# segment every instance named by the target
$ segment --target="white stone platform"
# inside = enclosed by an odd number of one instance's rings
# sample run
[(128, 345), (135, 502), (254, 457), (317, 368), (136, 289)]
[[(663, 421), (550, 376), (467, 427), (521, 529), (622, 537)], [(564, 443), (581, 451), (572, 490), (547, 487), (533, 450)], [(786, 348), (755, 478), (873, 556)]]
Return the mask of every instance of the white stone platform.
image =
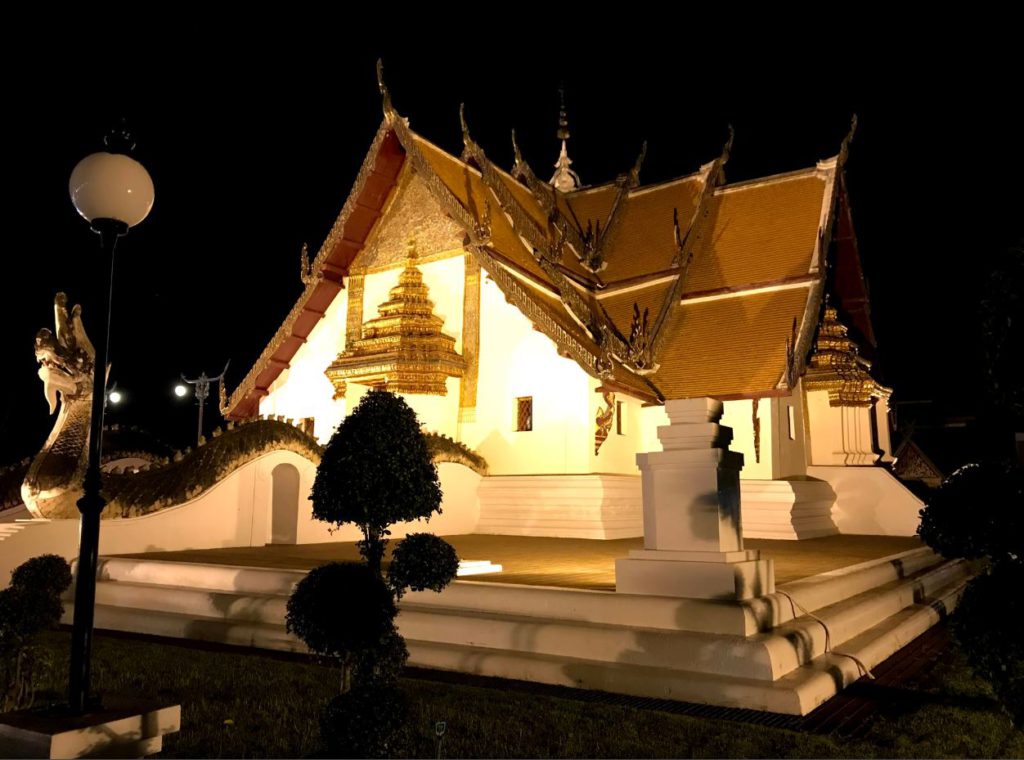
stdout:
[(798, 540), (838, 534), (838, 529), (832, 517), (832, 509), (837, 497), (829, 483), (817, 478), (785, 480), (741, 480), (741, 491), (743, 515), (742, 533), (745, 539), (756, 538)]
[[(398, 624), (409, 645), (411, 665), (626, 693), (804, 715), (860, 676), (855, 660), (825, 651), (827, 624), (833, 649), (855, 656), (869, 668), (886, 658), (953, 610), (973, 567), (961, 561), (947, 561), (925, 547), (782, 585), (773, 594), (742, 601), (693, 599), (458, 580), (442, 593), (412, 592), (403, 598)], [(284, 631), (286, 597), (304, 571), (123, 558), (101, 558), (96, 613), (96, 627), (289, 651), (303, 651), (303, 645)]]

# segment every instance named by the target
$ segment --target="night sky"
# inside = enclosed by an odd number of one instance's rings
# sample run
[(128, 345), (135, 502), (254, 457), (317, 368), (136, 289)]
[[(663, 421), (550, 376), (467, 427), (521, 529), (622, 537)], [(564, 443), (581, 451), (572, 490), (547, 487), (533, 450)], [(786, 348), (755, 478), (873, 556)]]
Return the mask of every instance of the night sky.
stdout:
[[(645, 184), (687, 174), (718, 155), (731, 122), (737, 134), (726, 177), (735, 181), (803, 168), (836, 153), (855, 111), (860, 121), (847, 169), (849, 191), (880, 349), (879, 369), (899, 400), (933, 399), (962, 414), (973, 413), (982, 381), (977, 307), (987, 261), (1024, 234), (1024, 122), (1019, 111), (1020, 57), (999, 43), (968, 55), (957, 44), (921, 51), (865, 38), (855, 48), (818, 37), (787, 59), (735, 54), (724, 43), (711, 52), (662, 44), (660, 57), (611, 47), (606, 54), (565, 57), (520, 42), (511, 56), (479, 43), (415, 49), (392, 43), (358, 49), (310, 44), (289, 52), (275, 44), (179, 40), (175, 54), (153, 51), (142, 75), (123, 73), (109, 56), (87, 64), (72, 54), (11, 80), (5, 94), (9, 137), (5, 164), (8, 205), (2, 271), (0, 354), (0, 465), (36, 452), (51, 426), (37, 373), (32, 341), (39, 327), (53, 327), (52, 299), (58, 289), (83, 306), (86, 328), (96, 340), (97, 240), (67, 199), (67, 178), (78, 159), (99, 148), (105, 129), (124, 115), (139, 141), (136, 155), (155, 179), (156, 202), (150, 217), (121, 241), (116, 268), (111, 357), (112, 377), (127, 397), (109, 421), (143, 426), (178, 447), (193, 443), (196, 406), (171, 394), (180, 372), (216, 374), (229, 358), (228, 390), (235, 388), (300, 294), (299, 253), (303, 241), (315, 253), (339, 211), (382, 116), (373, 63), (381, 55), (395, 104), (417, 132), (456, 154), (462, 149), (457, 106), (463, 100), (474, 137), (501, 166), (511, 165), (510, 129), (514, 126), (526, 159), (545, 177), (556, 157), (557, 87), (565, 85), (571, 130), (570, 155), (585, 184), (605, 182), (632, 166), (643, 140), (650, 144), (640, 180)], [(220, 422), (212, 398), (207, 407), (209, 428)]]

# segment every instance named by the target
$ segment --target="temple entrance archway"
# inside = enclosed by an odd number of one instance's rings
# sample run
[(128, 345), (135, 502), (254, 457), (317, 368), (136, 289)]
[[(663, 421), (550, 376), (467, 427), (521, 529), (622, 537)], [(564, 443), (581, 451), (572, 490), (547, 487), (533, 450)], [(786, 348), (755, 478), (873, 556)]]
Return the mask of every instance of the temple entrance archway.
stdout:
[(300, 476), (297, 468), (290, 464), (280, 464), (272, 470), (272, 499), (271, 544), (296, 544), (297, 536)]

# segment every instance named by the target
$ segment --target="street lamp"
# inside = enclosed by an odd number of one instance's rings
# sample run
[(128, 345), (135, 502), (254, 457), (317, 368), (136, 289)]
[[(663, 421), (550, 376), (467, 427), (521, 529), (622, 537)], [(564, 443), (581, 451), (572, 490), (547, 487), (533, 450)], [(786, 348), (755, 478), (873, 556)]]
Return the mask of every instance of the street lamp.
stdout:
[[(208, 397), (211, 383), (222, 382), (230, 361), (225, 364), (224, 370), (216, 377), (208, 377), (203, 371), (196, 379), (188, 379), (181, 373), (181, 381), (195, 387), (194, 394), (199, 407), (198, 422), (197, 446), (203, 436), (203, 419), (205, 402)], [(185, 397), (188, 388), (180, 384), (175, 387), (175, 394), (179, 397)]]
[(114, 257), (117, 240), (146, 218), (154, 202), (154, 186), (146, 169), (127, 154), (135, 147), (127, 131), (122, 128), (112, 131), (103, 141), (108, 150), (91, 154), (78, 163), (71, 174), (69, 189), (72, 202), (78, 212), (99, 236), (102, 254), (101, 265), (106, 278), (102, 290), (100, 315), (105, 313), (105, 321), (95, 351), (92, 405), (87, 467), (84, 482), (84, 495), (76, 502), (81, 514), (80, 547), (76, 579), (69, 686), (69, 703), (73, 712), (84, 713), (88, 706), (100, 515), (107, 502), (101, 494), (101, 472), (100, 468)]

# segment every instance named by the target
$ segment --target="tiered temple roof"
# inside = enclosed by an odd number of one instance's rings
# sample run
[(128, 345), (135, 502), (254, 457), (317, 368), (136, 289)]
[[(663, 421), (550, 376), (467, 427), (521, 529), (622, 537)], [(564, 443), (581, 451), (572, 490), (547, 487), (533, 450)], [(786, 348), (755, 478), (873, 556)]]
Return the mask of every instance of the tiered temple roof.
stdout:
[[(458, 159), (412, 131), (395, 109), (382, 82), (385, 117), (342, 212), (314, 260), (303, 295), (257, 363), (223, 406), (230, 417), (243, 418), (257, 414), (258, 404), (332, 300), (406, 170), (417, 174), (439, 206), (465, 233), (464, 246), (516, 306), (569, 357), (606, 386), (651, 401), (687, 397), (748, 398), (787, 394), (804, 369), (821, 313), (830, 247), (837, 248), (838, 268), (856, 273), (839, 287), (841, 303), (856, 305), (860, 332), (871, 338), (863, 280), (849, 222), (842, 176), (849, 136), (837, 156), (806, 170), (727, 185), (722, 172), (732, 146), (732, 136), (719, 156), (688, 177), (643, 187), (639, 181), (643, 152), (633, 168), (611, 183), (564, 192), (539, 179), (518, 152), (510, 173), (492, 164), (463, 121), (464, 152)], [(846, 215), (839, 222), (840, 236), (833, 233), (840, 208)]]

